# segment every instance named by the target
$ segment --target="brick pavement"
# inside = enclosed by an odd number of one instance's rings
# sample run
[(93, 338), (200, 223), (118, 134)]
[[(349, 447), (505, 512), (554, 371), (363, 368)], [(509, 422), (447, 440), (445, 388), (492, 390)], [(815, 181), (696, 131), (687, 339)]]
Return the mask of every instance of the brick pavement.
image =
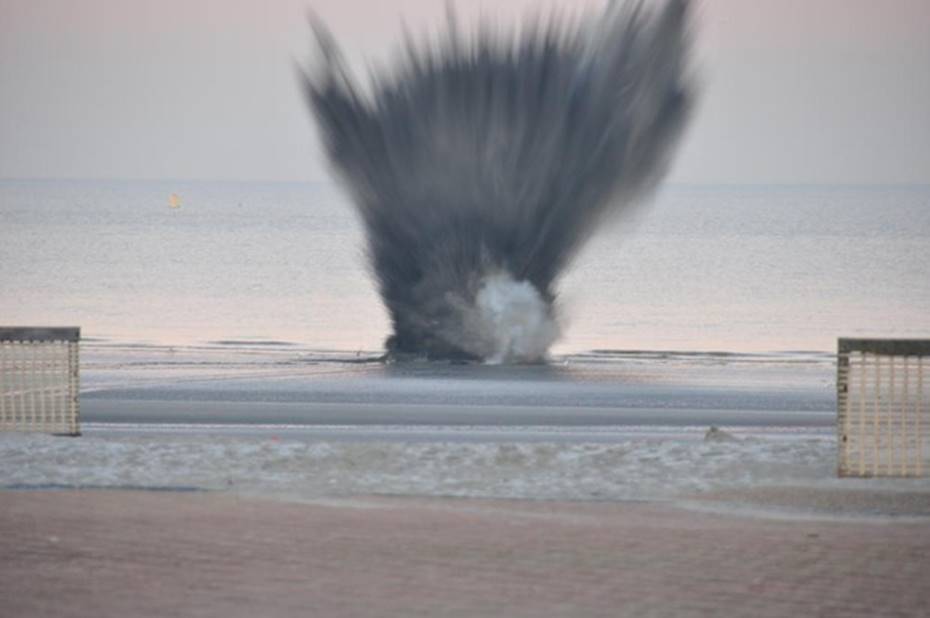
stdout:
[(784, 521), (689, 512), (649, 503), (612, 504), (377, 498), (298, 504), (239, 498), (227, 494), (72, 491), (66, 492), (0, 492), (0, 616), (13, 618), (37, 616), (249, 616), (515, 616), (914, 616), (930, 614), (930, 523), (866, 522)]

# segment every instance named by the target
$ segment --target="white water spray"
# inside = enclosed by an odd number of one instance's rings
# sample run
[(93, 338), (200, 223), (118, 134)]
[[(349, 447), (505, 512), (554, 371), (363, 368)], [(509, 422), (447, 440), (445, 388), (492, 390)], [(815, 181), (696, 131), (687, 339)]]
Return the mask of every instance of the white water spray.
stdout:
[(551, 307), (529, 281), (516, 281), (507, 272), (496, 272), (485, 277), (475, 297), (474, 306), (467, 310), (464, 319), (466, 330), (461, 345), (490, 364), (544, 362), (549, 348), (559, 336), (560, 330)]

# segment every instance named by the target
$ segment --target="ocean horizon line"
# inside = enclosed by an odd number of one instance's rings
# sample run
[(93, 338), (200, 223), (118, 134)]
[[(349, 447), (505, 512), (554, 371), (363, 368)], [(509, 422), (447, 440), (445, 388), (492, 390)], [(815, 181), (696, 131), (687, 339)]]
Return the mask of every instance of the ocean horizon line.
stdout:
[[(52, 182), (81, 184), (86, 183), (124, 183), (153, 184), (173, 183), (184, 184), (244, 184), (269, 185), (324, 186), (338, 188), (343, 184), (339, 181), (332, 179), (273, 179), (229, 178), (163, 177), (155, 178), (133, 177), (0, 177), (1, 183), (35, 183)], [(868, 183), (846, 182), (710, 182), (666, 182), (661, 184), (659, 190), (691, 190), (712, 189), (719, 190), (768, 189), (773, 190), (790, 189), (930, 189), (930, 180), (924, 181), (880, 182)]]

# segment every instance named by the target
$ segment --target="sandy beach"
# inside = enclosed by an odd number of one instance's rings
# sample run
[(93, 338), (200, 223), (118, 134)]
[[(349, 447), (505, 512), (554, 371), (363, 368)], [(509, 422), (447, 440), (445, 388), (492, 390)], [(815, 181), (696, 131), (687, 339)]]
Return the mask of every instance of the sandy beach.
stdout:
[[(930, 545), (926, 493), (900, 498), (896, 517), (834, 518), (820, 505), (820, 516), (770, 517), (726, 515), (727, 501), (716, 497), (717, 512), (686, 510), (667, 503), (617, 503), (362, 497), (293, 503), (241, 497), (232, 493), (99, 491), (3, 492), (0, 496), (0, 589), (3, 616), (510, 616), (918, 616), (930, 603), (925, 581)], [(814, 501), (803, 492), (760, 496), (770, 509), (772, 501), (810, 508)], [(882, 496), (875, 492), (858, 503), (882, 503)]]

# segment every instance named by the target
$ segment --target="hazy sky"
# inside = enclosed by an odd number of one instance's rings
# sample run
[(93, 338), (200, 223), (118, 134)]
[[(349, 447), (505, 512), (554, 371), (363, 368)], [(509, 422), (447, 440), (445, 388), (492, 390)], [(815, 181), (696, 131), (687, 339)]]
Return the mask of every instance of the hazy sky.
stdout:
[[(311, 6), (330, 27), (354, 61), (384, 61), (396, 47), (403, 19), (414, 32), (437, 29), (443, 21), (445, 0), (0, 0), (0, 178), (153, 178), (263, 180), (320, 180), (329, 177), (295, 79), (294, 60), (305, 60), (309, 49), (305, 12)], [(705, 0), (697, 4), (698, 69), (703, 88), (701, 102), (672, 174), (672, 181), (692, 183), (930, 183), (930, 0)], [(466, 24), (480, 13), (510, 23), (532, 7), (600, 7), (602, 1), (459, 0), (454, 3)]]

